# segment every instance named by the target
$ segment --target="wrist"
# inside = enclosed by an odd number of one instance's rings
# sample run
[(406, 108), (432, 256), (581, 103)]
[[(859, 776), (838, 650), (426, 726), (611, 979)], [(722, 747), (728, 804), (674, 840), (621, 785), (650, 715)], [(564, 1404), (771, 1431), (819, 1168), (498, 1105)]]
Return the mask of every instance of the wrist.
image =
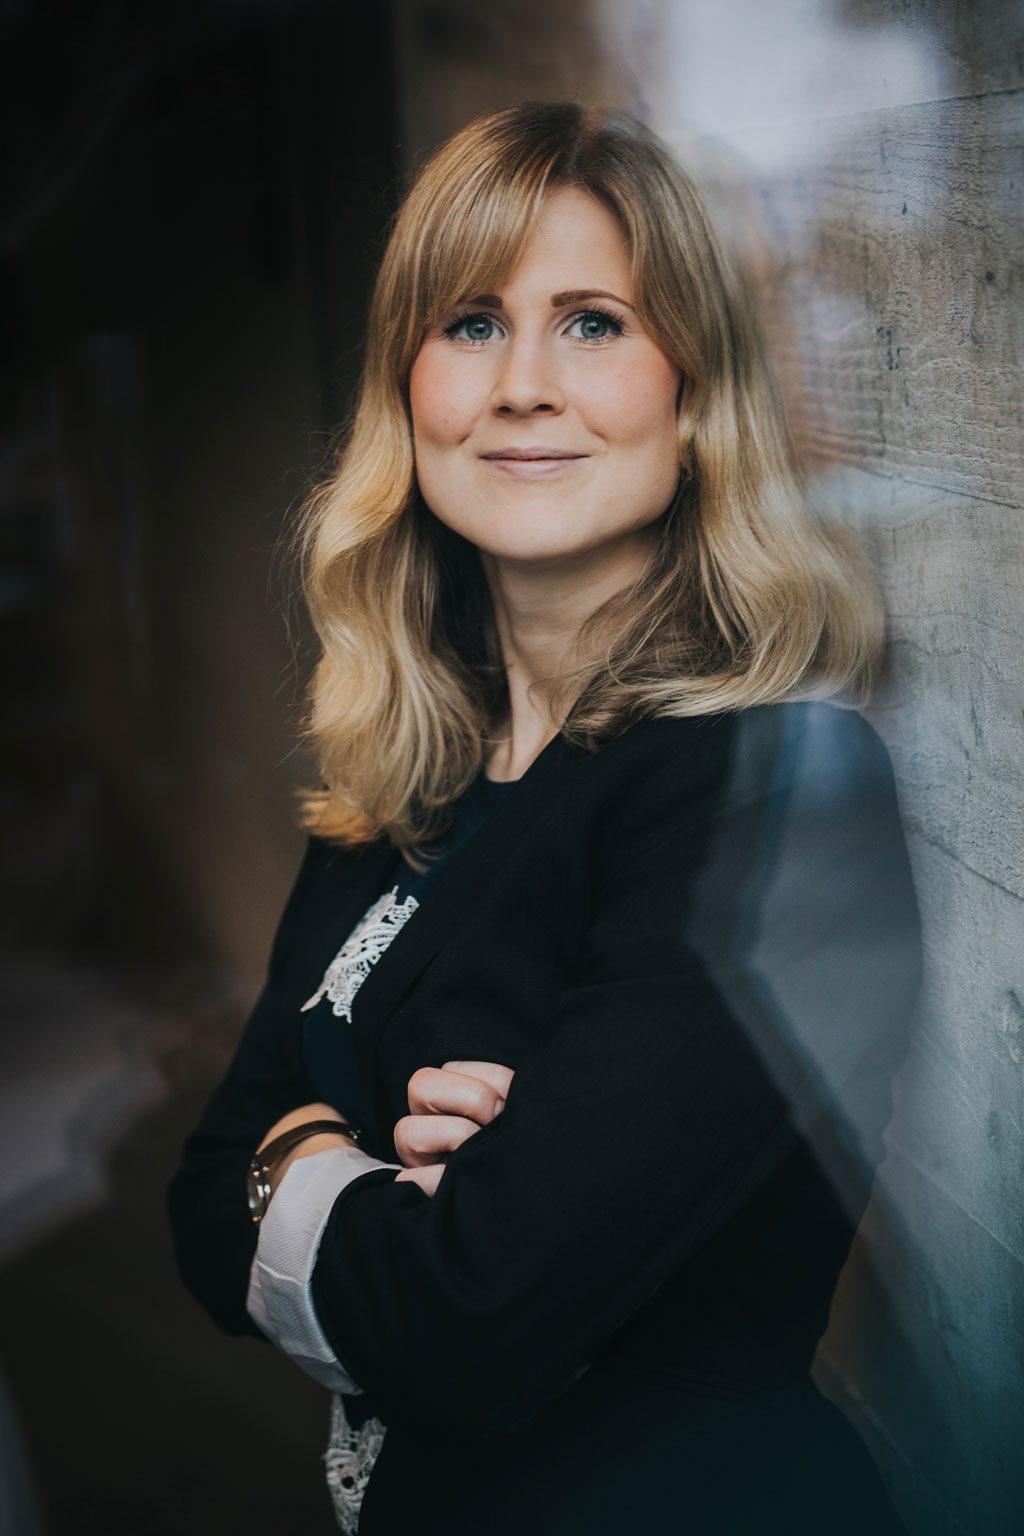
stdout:
[(247, 1198), (252, 1219), (259, 1224), (266, 1212), (271, 1198), (295, 1154), (309, 1155), (311, 1151), (332, 1148), (357, 1148), (360, 1133), (354, 1130), (332, 1110), (328, 1119), (310, 1119), (298, 1111), (277, 1123), (270, 1134), (271, 1139), (265, 1139), (251, 1159), (247, 1176)]
[(286, 1173), (293, 1163), (304, 1157), (310, 1156), (322, 1151), (341, 1148), (358, 1149), (356, 1139), (339, 1131), (335, 1133), (318, 1133), (305, 1139), (283, 1157), (279, 1161), (267, 1176), (271, 1196), (275, 1193)]

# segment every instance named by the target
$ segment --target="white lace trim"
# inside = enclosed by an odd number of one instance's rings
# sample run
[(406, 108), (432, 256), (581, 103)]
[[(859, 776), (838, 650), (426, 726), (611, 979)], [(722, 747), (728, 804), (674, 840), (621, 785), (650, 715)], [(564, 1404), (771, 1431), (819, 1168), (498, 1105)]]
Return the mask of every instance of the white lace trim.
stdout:
[(419, 905), (412, 895), (398, 903), (396, 886), (371, 906), (353, 930), (328, 968), (318, 989), (301, 1008), (304, 1012), (317, 1005), (325, 994), (331, 999), (334, 1015), (352, 1022), (351, 1008), (355, 995), (372, 968)]
[(376, 1417), (368, 1417), (360, 1428), (354, 1429), (348, 1424), (343, 1396), (335, 1393), (332, 1398), (328, 1446), (323, 1457), (326, 1469), (326, 1478), (337, 1522), (345, 1536), (356, 1536), (363, 1497), (374, 1464), (383, 1444), (387, 1428)]

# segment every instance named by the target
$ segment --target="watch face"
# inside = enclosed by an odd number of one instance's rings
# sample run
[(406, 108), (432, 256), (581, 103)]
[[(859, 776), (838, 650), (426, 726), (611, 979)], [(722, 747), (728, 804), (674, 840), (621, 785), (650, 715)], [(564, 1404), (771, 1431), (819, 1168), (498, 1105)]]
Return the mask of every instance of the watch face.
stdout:
[(254, 1157), (250, 1162), (247, 1174), (247, 1192), (249, 1208), (254, 1221), (259, 1223), (266, 1211), (270, 1195), (270, 1186), (264, 1177), (262, 1165)]

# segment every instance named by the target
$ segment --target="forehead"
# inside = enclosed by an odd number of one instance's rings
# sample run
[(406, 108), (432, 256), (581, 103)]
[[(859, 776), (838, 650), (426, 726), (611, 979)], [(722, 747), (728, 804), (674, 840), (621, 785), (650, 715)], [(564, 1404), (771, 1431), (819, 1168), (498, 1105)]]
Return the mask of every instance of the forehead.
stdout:
[(630, 283), (631, 263), (624, 232), (613, 214), (597, 198), (579, 188), (561, 188), (547, 194), (517, 263), (506, 277), (505, 287), (512, 290), (544, 285), (553, 289), (616, 288)]
[(504, 196), (478, 203), (472, 216), (442, 224), (420, 248), (426, 259), (417, 284), (425, 318), (437, 316), (453, 303), (480, 299), (485, 295), (503, 302), (506, 295), (546, 287), (549, 295), (560, 290), (605, 289), (631, 301), (631, 261), (626, 239), (618, 220), (599, 198), (579, 188), (561, 187), (549, 189), (536, 201)]

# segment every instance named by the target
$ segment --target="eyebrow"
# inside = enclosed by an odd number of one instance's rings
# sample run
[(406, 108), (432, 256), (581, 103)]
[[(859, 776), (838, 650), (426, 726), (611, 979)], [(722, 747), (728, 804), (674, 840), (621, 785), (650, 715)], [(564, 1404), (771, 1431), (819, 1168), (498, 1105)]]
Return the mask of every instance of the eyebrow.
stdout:
[(603, 298), (610, 299), (632, 310), (633, 306), (623, 299), (609, 291), (593, 289), (571, 290), (555, 294), (551, 298), (552, 307), (557, 308), (595, 298)]
[[(618, 296), (608, 291), (595, 289), (580, 289), (560, 292), (551, 296), (551, 304), (554, 309), (596, 298), (610, 299), (632, 310), (634, 306)], [(492, 308), (502, 308), (502, 298), (497, 294), (480, 294), (464, 302), (481, 305)]]

